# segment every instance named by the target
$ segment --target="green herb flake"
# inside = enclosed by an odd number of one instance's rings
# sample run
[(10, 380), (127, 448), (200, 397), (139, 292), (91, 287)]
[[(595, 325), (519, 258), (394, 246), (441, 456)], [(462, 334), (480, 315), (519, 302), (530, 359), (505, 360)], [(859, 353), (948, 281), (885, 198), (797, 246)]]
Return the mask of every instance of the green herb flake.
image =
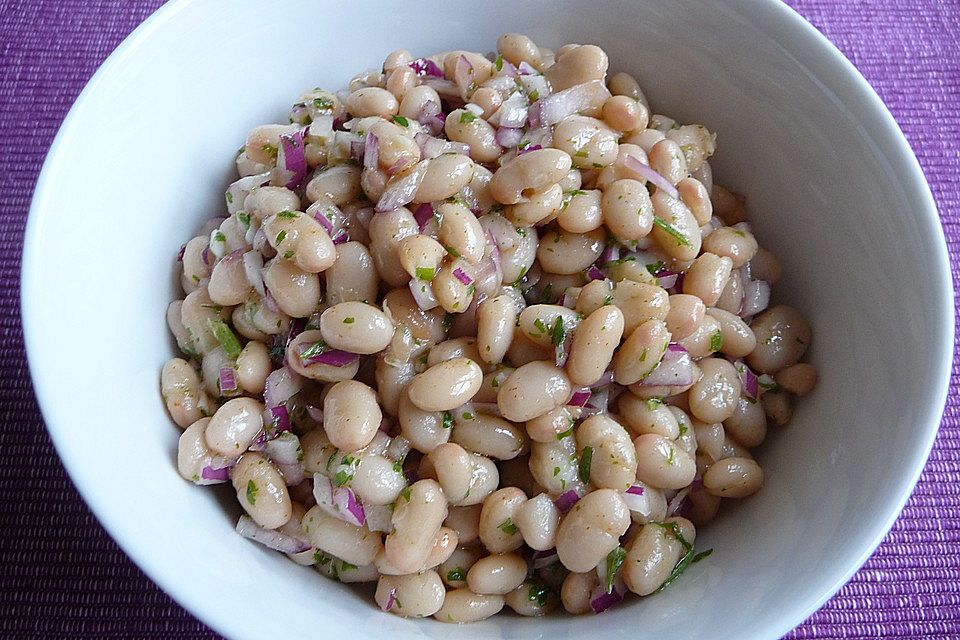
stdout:
[(566, 332), (563, 324), (563, 320), (562, 316), (558, 316), (555, 321), (551, 330), (551, 341), (554, 347), (559, 347), (564, 341), (566, 337)]
[(723, 338), (722, 334), (719, 329), (711, 335), (710, 342), (710, 346), (711, 350), (715, 352), (720, 350), (723, 345)]
[(268, 144), (263, 144), (261, 148), (263, 152), (269, 156), (273, 159), (276, 160), (278, 156), (278, 148), (272, 145)]
[(288, 260), (294, 257), (295, 255), (295, 251), (293, 250), (289, 250), (283, 253), (283, 259), (287, 259)]
[(464, 412), (461, 417), (465, 420), (473, 420), (475, 417), (473, 413), (469, 412)]
[(471, 112), (466, 110), (460, 115), (459, 122), (463, 124), (468, 124), (473, 122), (476, 120), (477, 116)]
[(546, 606), (550, 593), (549, 587), (543, 583), (532, 579), (529, 583), (530, 585), (528, 592), (528, 600), (531, 602), (536, 602), (538, 606)]
[(710, 549), (700, 553), (695, 553), (694, 547), (685, 539), (676, 523), (672, 522), (655, 522), (655, 524), (665, 529), (673, 535), (681, 544), (685, 552), (684, 556), (678, 562), (666, 580), (653, 593), (655, 594), (660, 592), (673, 582), (691, 565), (711, 555), (714, 549)]
[(214, 241), (217, 242), (222, 243), (226, 243), (226, 238), (224, 234), (220, 231), (217, 231), (214, 235)]
[(334, 483), (336, 487), (341, 487), (349, 482), (353, 478), (353, 474), (346, 472), (348, 471), (340, 470), (335, 474), (334, 479)]
[(547, 328), (545, 323), (539, 318), (534, 319), (534, 326), (538, 331), (541, 334), (547, 333)]
[(321, 110), (332, 110), (334, 107), (334, 102), (326, 98), (319, 97), (313, 99), (313, 105), (316, 109)]
[(447, 252), (447, 253), (456, 258), (460, 258), (461, 254), (454, 248), (449, 246), (444, 247)]
[(573, 434), (573, 429), (572, 427), (562, 432), (558, 433), (556, 437), (558, 441), (570, 436)]
[(519, 236), (523, 237), (527, 237), (528, 233), (527, 229), (522, 227), (516, 227), (516, 232)]
[(393, 465), (393, 469), (395, 473), (402, 474), (403, 472), (402, 461), (395, 461)]
[(247, 484), (246, 491), (246, 498), (248, 502), (251, 506), (255, 505), (258, 492), (259, 492), (258, 488), (253, 480), (249, 480)]
[(314, 551), (313, 557), (314, 563), (321, 566), (324, 566), (328, 564), (332, 561), (332, 558), (321, 551)]
[(405, 501), (409, 502), (411, 498), (411, 490), (409, 486), (406, 486), (401, 492), (401, 496)]
[(687, 433), (688, 429), (688, 428), (687, 424), (683, 421), (678, 421), (679, 435), (679, 436), (683, 436)]
[(407, 118), (399, 115), (392, 116), (392, 121), (401, 126), (405, 128), (409, 126), (409, 122)]
[(508, 535), (516, 535), (519, 531), (517, 525), (513, 523), (511, 518), (507, 518), (496, 527)]
[(466, 571), (461, 567), (457, 567), (447, 573), (447, 582), (464, 582), (466, 579)]
[(677, 242), (678, 246), (684, 246), (688, 247), (692, 246), (691, 242), (678, 230), (674, 226), (656, 215), (653, 220), (654, 225), (672, 237)]
[(449, 411), (444, 411), (443, 413), (441, 426), (445, 429), (449, 429), (453, 427), (454, 421), (453, 414)]
[(355, 322), (355, 318), (353, 317), (347, 317), (343, 319), (343, 324), (354, 324)]
[(589, 156), (588, 152), (585, 150), (580, 150), (575, 152), (574, 156), (577, 157), (585, 158)]
[(664, 269), (665, 263), (662, 261), (658, 261), (651, 264), (647, 264), (646, 267), (647, 270), (651, 275), (656, 276), (660, 270)]
[(561, 469), (559, 466), (555, 466), (553, 470), (553, 477), (554, 477), (558, 476), (561, 471)]
[(292, 211), (288, 210), (284, 210), (276, 214), (278, 218), (291, 220), (299, 217), (299, 213)]
[(341, 560), (340, 572), (344, 572), (355, 571), (358, 569), (358, 566)]
[(498, 55), (494, 63), (494, 65), (497, 72), (502, 71), (503, 67), (503, 64), (504, 60), (502, 54)]
[(251, 222), (251, 214), (242, 211), (237, 213), (237, 217), (239, 221), (243, 224), (245, 228), (249, 230)]
[(540, 303), (549, 303), (553, 301), (553, 283), (548, 283), (546, 287), (542, 291), (540, 297)]
[(607, 555), (606, 560), (606, 576), (605, 585), (606, 593), (612, 593), (616, 575), (622, 566), (625, 560), (627, 554), (626, 550), (618, 546)]
[(538, 91), (533, 91), (528, 95), (530, 102), (534, 102), (538, 100), (540, 96)]
[(454, 318), (453, 314), (447, 313), (444, 317), (442, 323), (442, 327), (446, 333), (452, 328)]
[(326, 350), (327, 346), (324, 340), (321, 339), (311, 345), (306, 349), (302, 351), (300, 355), (301, 361), (305, 362), (322, 353)]
[(233, 195), (230, 191), (226, 191), (225, 194), (226, 201), (229, 205), (233, 203)]
[(666, 460), (667, 465), (672, 466), (676, 465), (675, 458), (675, 449), (672, 447), (670, 447), (668, 456)]
[(583, 483), (588, 483), (590, 478), (590, 474), (593, 452), (593, 447), (589, 446), (585, 446), (582, 451), (578, 466), (578, 471), (579, 477)]
[(220, 320), (208, 319), (208, 327), (228, 357), (235, 360), (240, 354), (243, 346), (230, 328), (224, 321)]
[(613, 294), (605, 296), (603, 303), (603, 307), (609, 305), (613, 303), (614, 299)]
[(649, 411), (653, 411), (663, 404), (662, 400), (658, 398), (650, 398), (644, 401)]
[(277, 235), (276, 237), (275, 244), (278, 245), (282, 244), (287, 235), (287, 234), (286, 230), (281, 230)]

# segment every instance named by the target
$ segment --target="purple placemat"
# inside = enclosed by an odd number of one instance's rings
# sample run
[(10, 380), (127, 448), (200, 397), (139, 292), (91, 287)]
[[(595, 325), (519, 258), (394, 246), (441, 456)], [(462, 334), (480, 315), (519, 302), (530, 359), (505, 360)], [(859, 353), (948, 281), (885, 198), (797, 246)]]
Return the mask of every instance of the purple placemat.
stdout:
[[(0, 0), (0, 333), (0, 632), (0, 638), (215, 638), (214, 634), (158, 589), (125, 556), (94, 519), (64, 473), (44, 429), (26, 368), (19, 314), (19, 272), (21, 240), (33, 186), (48, 147), (70, 105), (98, 65), (130, 31), (162, 3), (157, 0)], [(946, 232), (956, 283), (960, 240), (960, 4), (957, 0), (792, 0), (792, 5), (831, 39), (856, 64), (884, 100), (908, 137), (930, 182)], [(941, 431), (917, 489), (891, 533), (863, 569), (831, 600), (788, 638), (960, 638), (960, 372), (955, 365)]]

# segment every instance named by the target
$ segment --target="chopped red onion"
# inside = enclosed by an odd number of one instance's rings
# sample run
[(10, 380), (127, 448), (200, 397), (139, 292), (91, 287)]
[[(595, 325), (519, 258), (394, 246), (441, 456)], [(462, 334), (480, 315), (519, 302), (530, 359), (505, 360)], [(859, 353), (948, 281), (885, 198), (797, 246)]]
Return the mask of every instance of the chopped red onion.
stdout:
[(414, 217), (419, 226), (419, 230), (422, 232), (427, 222), (434, 218), (434, 209), (431, 203), (424, 203), (415, 209), (414, 213)]
[(469, 146), (465, 143), (450, 141), (428, 135), (424, 133), (416, 133), (414, 140), (420, 148), (422, 155), (425, 159), (431, 159), (446, 153), (453, 153), (469, 155)]
[(307, 165), (304, 148), (304, 136), (308, 129), (304, 128), (296, 132), (279, 136), (280, 146), (278, 153), (278, 167), (283, 173), (283, 184), (290, 189), (295, 189), (300, 187), (307, 173)]
[(508, 148), (514, 148), (519, 144), (523, 136), (523, 130), (519, 128), (509, 128), (500, 126), (495, 135), (496, 142), (503, 147)]
[(310, 366), (316, 364), (322, 364), (337, 367), (342, 367), (350, 365), (356, 362), (360, 358), (357, 354), (336, 349), (328, 349), (318, 354), (305, 358), (303, 357), (303, 353), (310, 349), (311, 345), (303, 344), (300, 348), (300, 353), (301, 363), (305, 366)]
[(640, 382), (641, 386), (647, 387), (670, 386), (686, 386), (694, 383), (694, 375), (693, 362), (688, 352), (681, 346), (675, 343), (670, 343), (660, 362), (656, 368)]
[(634, 156), (627, 154), (624, 161), (624, 166), (652, 183), (658, 188), (662, 189), (670, 196), (675, 199), (679, 199), (679, 193), (672, 183), (650, 167), (644, 164)]
[(365, 505), (364, 508), (367, 528), (371, 531), (389, 533), (393, 531), (392, 518), (392, 505)]
[(305, 405), (305, 409), (307, 413), (311, 420), (321, 425), (323, 424), (323, 412), (321, 408), (311, 404)]
[(589, 267), (586, 272), (586, 276), (590, 281), (599, 280), (604, 280), (605, 276), (601, 270), (594, 264)]
[(621, 246), (612, 243), (607, 245), (597, 262), (600, 264), (604, 264), (615, 261), (620, 259)]
[(182, 244), (179, 251), (177, 255), (177, 262), (183, 262), (183, 258), (185, 253), (186, 246), (186, 242)]
[(394, 587), (389, 590), (387, 599), (383, 606), (383, 611), (388, 612), (393, 608), (396, 598), (397, 587)]
[(417, 278), (412, 278), (408, 285), (412, 295), (419, 308), (426, 311), (436, 308), (440, 304), (434, 294), (431, 283)]
[(614, 372), (611, 370), (606, 370), (602, 375), (595, 383), (590, 386), (591, 389), (597, 389), (606, 386), (610, 384), (614, 381)]
[(250, 539), (279, 552), (290, 554), (302, 552), (312, 548), (308, 542), (301, 540), (275, 530), (270, 530), (260, 526), (249, 515), (242, 515), (236, 525), (236, 530), (242, 537)]
[[(264, 450), (267, 456), (273, 461), (279, 465), (296, 465), (300, 460), (301, 455), (299, 438), (290, 431), (285, 431), (275, 438), (266, 442)], [(274, 407), (272, 410), (282, 409), (286, 413), (286, 407)]]
[(277, 433), (290, 432), (291, 426), (288, 409), (285, 405), (277, 405), (279, 406), (270, 407), (269, 412), (271, 416), (271, 421)]
[(571, 292), (571, 288), (568, 288), (564, 293), (560, 300), (560, 304), (565, 307), (570, 309), (574, 309), (576, 304), (577, 296)]
[[(519, 76), (515, 79), (521, 86), (524, 92), (528, 96), (537, 96), (542, 99), (550, 95), (550, 88), (546, 78), (542, 75), (523, 75)], [(539, 125), (542, 126), (550, 126), (548, 125)]]
[(590, 605), (594, 613), (598, 614), (603, 612), (624, 599), (625, 589), (622, 578), (618, 575), (614, 582), (613, 589), (610, 593), (606, 593), (606, 587), (602, 583), (595, 587), (591, 595)]
[(235, 375), (235, 371), (233, 367), (221, 367), (219, 371), (219, 386), (221, 393), (236, 391), (237, 389), (237, 385)]
[(324, 142), (328, 141), (333, 137), (334, 127), (334, 117), (330, 115), (317, 115), (308, 127), (307, 137), (313, 142), (319, 141)]
[(674, 515), (679, 511), (687, 497), (687, 496), (691, 488), (687, 487), (679, 491), (669, 502), (667, 510), (667, 515), (670, 516)]
[(473, 283), (473, 279), (469, 276), (459, 267), (458, 267), (453, 270), (453, 274), (463, 285), (468, 286)]
[(391, 177), (402, 171), (406, 167), (412, 162), (406, 158), (402, 158), (397, 160), (393, 165), (386, 170), (386, 174)]
[(208, 466), (204, 466), (201, 471), (200, 477), (205, 480), (225, 482), (229, 480), (230, 467), (216, 468), (216, 469)]
[(522, 149), (518, 148), (517, 153), (518, 156), (534, 151), (539, 150), (543, 148), (540, 144), (534, 144), (533, 145), (529, 145), (523, 148)]
[(505, 77), (512, 78), (518, 75), (518, 68), (501, 56), (500, 59), (501, 69), (496, 74), (497, 77)]
[(535, 551), (531, 557), (533, 569), (541, 569), (549, 566), (559, 561), (558, 553), (555, 548), (550, 548), (552, 549), (541, 551)]
[(576, 491), (571, 489), (560, 495), (554, 502), (561, 513), (566, 513), (576, 502), (580, 500), (580, 496)]
[(265, 305), (270, 312), (275, 313), (279, 313), (280, 311), (279, 307), (276, 302), (269, 290), (264, 286), (264, 291), (263, 300)]
[(530, 107), (530, 119), (532, 128), (557, 124), (566, 118), (588, 109), (592, 106), (599, 105), (611, 95), (602, 80), (596, 80), (573, 86), (551, 95), (543, 97), (542, 93), (540, 99)]
[(465, 55), (461, 54), (455, 64), (453, 80), (462, 92), (466, 93), (470, 85), (474, 83), (474, 68)]
[(757, 375), (741, 360), (738, 360), (733, 363), (740, 379), (742, 391), (746, 397), (752, 400), (757, 400), (760, 394), (759, 389), (759, 383)]
[(303, 383), (303, 378), (286, 367), (282, 367), (268, 374), (265, 382), (264, 397), (264, 401), (267, 408), (271, 408), (285, 404), (290, 398), (301, 390)]
[(464, 107), (464, 109), (477, 117), (483, 117), (484, 109), (478, 105), (473, 103), (467, 103)]
[(496, 113), (496, 122), (499, 127), (504, 128), (520, 129), (525, 126), (528, 118), (529, 105), (526, 97), (521, 92), (516, 92), (504, 101)]
[(664, 289), (670, 289), (675, 287), (680, 275), (681, 274), (672, 273), (662, 276), (658, 276), (659, 286)]
[(283, 477), (285, 482), (289, 486), (295, 486), (304, 481), (307, 477), (302, 463), (298, 462), (293, 464), (275, 464)]
[(564, 367), (569, 356), (569, 352), (572, 341), (572, 332), (566, 332), (564, 338), (559, 345), (555, 345), (554, 352), (555, 365), (560, 368)]
[(363, 165), (365, 169), (370, 170), (377, 169), (379, 164), (379, 139), (374, 133), (368, 132), (365, 137), (364, 141), (363, 156)]
[(334, 231), (334, 227), (332, 221), (321, 211), (317, 211), (314, 215), (314, 219), (324, 228), (328, 235), (332, 237)]
[(408, 66), (416, 72), (420, 76), (430, 76), (439, 78), (443, 78), (444, 76), (443, 70), (432, 59), (426, 58), (419, 58), (410, 62)]
[(644, 495), (644, 487), (637, 485), (633, 485), (627, 489), (625, 493), (633, 495)]
[(602, 388), (593, 393), (588, 401), (583, 407), (583, 416), (589, 416), (601, 414), (607, 412), (609, 401), (609, 388)]
[(592, 394), (589, 388), (582, 388), (584, 389), (579, 389), (574, 392), (570, 400), (567, 404), (570, 406), (582, 407), (586, 405)]
[(761, 280), (752, 280), (744, 284), (744, 295), (740, 313), (740, 317), (747, 317), (755, 315), (766, 309), (769, 305), (771, 290), (769, 283)]
[(233, 182), (226, 191), (227, 209), (230, 214), (236, 213), (242, 210), (246, 196), (255, 189), (269, 182), (271, 177), (271, 172), (268, 171), (263, 173), (245, 177)]
[(518, 66), (517, 70), (520, 75), (537, 75), (539, 72), (529, 63), (523, 59)]
[(349, 233), (343, 228), (337, 230), (332, 239), (333, 244), (336, 245), (342, 244), (350, 241)]
[(319, 507), (328, 514), (355, 526), (360, 527), (364, 525), (366, 520), (363, 506), (356, 497), (355, 493), (349, 487), (336, 487), (330, 479), (320, 474), (314, 474), (314, 488), (313, 493)]
[(376, 212), (382, 212), (393, 211), (413, 201), (415, 195), (430, 164), (430, 160), (423, 160), (405, 175), (394, 176), (388, 183), (375, 208)]

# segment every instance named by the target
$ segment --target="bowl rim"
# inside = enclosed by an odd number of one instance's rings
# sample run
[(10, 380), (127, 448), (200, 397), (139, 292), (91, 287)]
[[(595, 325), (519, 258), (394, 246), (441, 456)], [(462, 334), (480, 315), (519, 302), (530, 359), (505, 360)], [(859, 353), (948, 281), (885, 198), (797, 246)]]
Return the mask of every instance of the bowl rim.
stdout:
[[(925, 437), (900, 485), (895, 507), (863, 542), (858, 556), (842, 571), (836, 574), (829, 588), (797, 613), (772, 624), (778, 638), (800, 625), (832, 598), (868, 560), (897, 521), (926, 464), (940, 426), (949, 388), (954, 346), (954, 295), (949, 256), (941, 219), (927, 180), (912, 148), (885, 104), (853, 63), (823, 34), (794, 9), (779, 0), (732, 0), (735, 9), (750, 9), (756, 23), (779, 24), (794, 31), (793, 46), (803, 49), (799, 59), (812, 59), (835, 68), (839, 78), (848, 83), (847, 90), (862, 108), (865, 127), (875, 139), (884, 141), (889, 163), (897, 168), (901, 183), (918, 197), (915, 213), (930, 246), (937, 269), (932, 278), (942, 304), (933, 312), (939, 316), (937, 341), (944, 346), (934, 367), (934, 380), (939, 380), (938, 401), (926, 408)], [(36, 273), (28, 268), (40, 253), (38, 233), (39, 219), (43, 215), (52, 178), (61, 168), (58, 150), (70, 138), (85, 103), (109, 74), (135, 52), (139, 44), (196, 0), (173, 0), (153, 12), (127, 36), (101, 64), (79, 94), (61, 124), (44, 161), (35, 186), (25, 230), (21, 260), (20, 287), (21, 318), (28, 368), (43, 421), (65, 470), (93, 514), (119, 547), (155, 584), (202, 623), (231, 638), (243, 634), (227, 614), (188, 597), (178, 577), (153, 561), (150, 554), (119, 534), (105, 499), (99, 496), (93, 477), (76, 460), (63, 456), (71, 431), (48, 421), (49, 409), (56, 401), (49, 392), (35, 355), (41, 338), (30, 328), (36, 312), (31, 291), (37, 291)]]

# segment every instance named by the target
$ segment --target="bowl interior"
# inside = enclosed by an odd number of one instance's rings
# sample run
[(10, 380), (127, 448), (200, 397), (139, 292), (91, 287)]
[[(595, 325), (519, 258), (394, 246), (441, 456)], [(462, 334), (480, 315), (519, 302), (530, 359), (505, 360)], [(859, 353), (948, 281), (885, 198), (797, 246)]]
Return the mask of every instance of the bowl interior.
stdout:
[[(929, 451), (943, 405), (952, 339), (952, 294), (942, 233), (920, 169), (888, 114), (854, 69), (808, 25), (780, 3), (742, 0), (718, 5), (707, 0), (510, 2), (383, 5), (291, 0), (282, 7), (244, 0), (225, 12), (213, 4), (179, 0), (167, 5), (123, 44), (85, 90), (57, 138), (39, 182), (29, 224), (23, 267), (24, 322), (32, 374), (49, 430), (72, 478), (110, 533), (148, 574), (198, 617), (230, 637), (264, 637), (327, 627), (351, 629), (357, 637), (583, 637), (601, 624), (608, 638), (776, 637), (798, 623), (842, 584), (870, 553), (902, 507)], [(168, 421), (158, 391), (159, 369), (172, 354), (163, 312), (178, 292), (173, 270), (176, 251), (204, 219), (223, 211), (223, 190), (234, 175), (232, 158), (251, 126), (285, 120), (287, 108), (302, 90), (315, 86), (339, 89), (355, 72), (376, 66), (395, 47), (421, 54), (456, 48), (489, 51), (502, 31), (523, 31), (545, 46), (588, 41), (606, 48), (613, 70), (629, 70), (640, 80), (655, 111), (717, 131), (719, 151), (712, 162), (718, 181), (746, 194), (758, 237), (785, 265), (775, 298), (797, 306), (809, 317), (816, 337), (809, 357), (822, 375), (816, 393), (800, 403), (791, 426), (771, 436), (758, 455), (768, 478), (761, 494), (732, 506), (697, 539), (716, 553), (662, 594), (610, 610), (601, 619), (556, 617), (534, 621), (505, 616), (457, 630), (431, 620), (412, 622), (381, 614), (370, 599), (233, 535), (229, 490), (203, 490), (180, 480), (174, 467), (178, 430)]]

